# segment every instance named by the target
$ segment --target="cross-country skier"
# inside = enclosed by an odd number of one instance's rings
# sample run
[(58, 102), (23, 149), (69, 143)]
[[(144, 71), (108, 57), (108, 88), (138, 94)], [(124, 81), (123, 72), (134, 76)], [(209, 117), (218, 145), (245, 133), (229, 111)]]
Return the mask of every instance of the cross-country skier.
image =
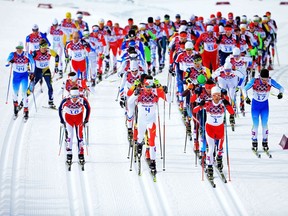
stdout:
[[(252, 134), (252, 146), (256, 151), (258, 147), (258, 135), (259, 117), (261, 118), (262, 128), (262, 145), (264, 150), (269, 150), (268, 143), (268, 127), (269, 107), (269, 103), (268, 99), (270, 92), (271, 86), (279, 90), (279, 94), (277, 96), (280, 100), (283, 96), (284, 88), (278, 83), (273, 79), (269, 77), (269, 71), (266, 69), (262, 69), (260, 72), (260, 77), (251, 79), (249, 83), (244, 87), (244, 92), (245, 99), (247, 104), (251, 104), (251, 114), (253, 123)], [(247, 91), (252, 88), (253, 90), (253, 94), (252, 105), (250, 99), (248, 96)]]
[(50, 46), (50, 43), (46, 36), (48, 34), (46, 33), (39, 32), (39, 28), (37, 24), (34, 24), (32, 28), (32, 30), (33, 32), (26, 37), (26, 43), (25, 48), (27, 52), (31, 53), (36, 50), (39, 50), (39, 43), (42, 38), (46, 40), (49, 46)]
[(225, 99), (221, 99), (221, 89), (215, 85), (211, 90), (212, 101), (208, 101), (202, 100), (199, 104), (199, 106), (194, 107), (193, 112), (196, 113), (205, 108), (206, 112), (207, 118), (205, 126), (205, 130), (207, 143), (209, 148), (207, 155), (206, 162), (208, 166), (207, 169), (207, 173), (209, 178), (213, 178), (213, 169), (214, 157), (213, 155), (215, 147), (215, 141), (219, 141), (217, 150), (216, 162), (217, 160), (217, 166), (219, 170), (223, 170), (222, 156), (223, 152), (224, 134), (224, 117), (226, 108), (231, 115), (234, 115), (234, 111), (229, 102)]
[[(90, 109), (90, 105), (88, 101), (85, 97), (80, 97), (79, 89), (77, 87), (73, 87), (70, 91), (70, 96), (63, 99), (59, 107), (58, 112), (59, 110), (60, 123), (64, 125), (67, 133), (66, 140), (67, 162), (67, 164), (72, 163), (72, 146), (73, 142), (74, 128), (75, 128), (78, 145), (78, 156), (79, 160), (84, 160), (84, 155), (83, 126), (89, 123)], [(84, 112), (85, 110), (85, 117), (83, 121)]]
[[(6, 67), (9, 67), (11, 65), (13, 72), (12, 87), (13, 85), (13, 94), (14, 114), (16, 118), (19, 110), (24, 106), (24, 114), (25, 118), (28, 118), (28, 100), (26, 92), (28, 87), (28, 72), (33, 73), (35, 68), (35, 63), (33, 58), (28, 52), (24, 52), (23, 50), (24, 46), (23, 47), (23, 42), (19, 42), (16, 47), (16, 52), (11, 52), (9, 55), (7, 59)], [(19, 90), (21, 84), (21, 90), (23, 102), (19, 104), (18, 103), (18, 94)], [(30, 72), (28, 66), (29, 62), (31, 66), (31, 70)]]

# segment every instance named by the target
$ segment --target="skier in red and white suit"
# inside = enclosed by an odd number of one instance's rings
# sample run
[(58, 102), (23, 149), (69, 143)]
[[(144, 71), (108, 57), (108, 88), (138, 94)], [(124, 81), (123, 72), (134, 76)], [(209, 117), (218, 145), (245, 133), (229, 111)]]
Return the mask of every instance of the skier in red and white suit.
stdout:
[(72, 41), (69, 42), (66, 47), (65, 53), (66, 63), (70, 56), (71, 60), (71, 64), (72, 70), (73, 71), (77, 73), (79, 78), (83, 79), (87, 79), (87, 71), (88, 53), (89, 53), (91, 49), (89, 43), (88, 43), (84, 40), (80, 39), (79, 33), (78, 32), (74, 32)]
[[(72, 160), (72, 155), (73, 133), (73, 129), (76, 128), (76, 135), (78, 142), (78, 155), (79, 159), (84, 159), (84, 150), (83, 145), (84, 147), (83, 136), (83, 126), (88, 124), (90, 113), (90, 106), (88, 100), (84, 97), (80, 97), (78, 87), (73, 87), (70, 91), (70, 96), (63, 99), (60, 105), (58, 110), (61, 124), (65, 125), (66, 133), (66, 142), (67, 160), (69, 156)], [(85, 115), (84, 122), (83, 120), (84, 112), (84, 108), (86, 110)]]
[(194, 107), (193, 112), (195, 113), (199, 112), (201, 109), (205, 109), (206, 111), (207, 118), (205, 126), (205, 130), (207, 143), (209, 147), (208, 151), (207, 156), (206, 162), (208, 166), (207, 171), (208, 169), (208, 175), (213, 175), (213, 169), (214, 157), (213, 155), (215, 147), (215, 141), (219, 141), (217, 149), (218, 150), (216, 159), (218, 168), (221, 170), (223, 169), (222, 156), (223, 151), (224, 135), (224, 122), (225, 108), (232, 115), (234, 115), (234, 111), (229, 102), (225, 99), (221, 99), (221, 89), (216, 86), (211, 89), (212, 101), (208, 101), (202, 100), (199, 104), (199, 106)]
[(155, 144), (156, 128), (156, 122), (157, 104), (160, 97), (165, 101), (170, 102), (170, 97), (167, 93), (167, 86), (161, 86), (158, 80), (153, 80), (153, 76), (147, 75), (143, 83), (143, 88), (138, 88), (134, 90), (134, 94), (129, 98), (128, 103), (128, 111), (127, 116), (133, 116), (135, 103), (138, 105), (138, 122), (137, 120), (138, 127), (137, 146), (137, 150), (138, 154), (142, 155), (142, 147), (144, 142), (144, 138), (146, 130), (148, 130), (149, 143), (150, 149), (150, 168), (156, 170), (156, 164), (155, 162), (156, 158), (156, 148)]

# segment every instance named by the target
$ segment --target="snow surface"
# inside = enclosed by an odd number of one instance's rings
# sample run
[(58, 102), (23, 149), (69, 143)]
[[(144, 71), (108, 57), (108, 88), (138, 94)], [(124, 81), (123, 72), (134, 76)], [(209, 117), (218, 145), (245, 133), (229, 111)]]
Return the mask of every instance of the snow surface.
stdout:
[[(287, 134), (288, 119), (286, 115), (288, 110), (287, 96), (288, 76), (287, 53), (288, 21), (287, 6), (280, 6), (278, 1), (267, 0), (259, 1), (254, 0), (232, 1), (230, 6), (215, 6), (215, 1), (185, 0), (178, 1), (162, 0), (153, 1), (149, 0), (137, 1), (133, 4), (126, 1), (75, 1), (71, 4), (64, 0), (28, 1), (1, 1), (0, 16), (2, 23), (0, 38), (0, 81), (0, 107), (2, 115), (0, 125), (0, 215), (275, 215), (280, 216), (288, 215), (287, 201), (288, 197), (288, 152), (283, 150), (278, 144), (283, 134)], [(269, 145), (274, 158), (270, 159), (263, 153), (261, 159), (256, 158), (251, 151), (250, 131), (252, 126), (249, 106), (247, 106), (247, 116), (236, 118), (236, 128), (234, 133), (228, 126), (229, 153), (231, 168), (231, 180), (225, 185), (215, 173), (216, 190), (212, 188), (206, 179), (202, 182), (201, 167), (195, 167), (195, 157), (192, 151), (192, 142), (187, 145), (187, 154), (183, 153), (185, 137), (185, 130), (176, 103), (172, 104), (171, 119), (168, 118), (168, 105), (165, 106), (166, 152), (166, 171), (162, 170), (163, 162), (160, 158), (159, 136), (156, 137), (158, 150), (157, 161), (158, 172), (157, 183), (153, 182), (147, 165), (143, 162), (143, 175), (138, 177), (135, 165), (132, 172), (129, 171), (130, 160), (127, 159), (128, 147), (123, 111), (115, 100), (120, 79), (112, 76), (96, 86), (96, 93), (89, 98), (92, 108), (90, 123), (90, 136), (89, 155), (85, 156), (87, 161), (84, 172), (81, 171), (77, 164), (73, 164), (71, 172), (66, 172), (64, 148), (58, 157), (59, 120), (57, 112), (41, 107), (47, 104), (47, 90), (45, 85), (43, 94), (37, 86), (35, 94), (38, 108), (37, 113), (30, 97), (30, 119), (23, 125), (21, 117), (14, 121), (12, 120), (12, 96), (10, 88), (9, 103), (5, 105), (9, 74), (9, 69), (4, 66), (9, 53), (14, 50), (15, 44), (20, 40), (24, 41), (26, 36), (30, 33), (33, 24), (37, 23), (42, 31), (46, 30), (54, 18), (61, 20), (68, 10), (75, 14), (77, 10), (87, 10), (93, 15), (84, 19), (91, 25), (97, 23), (99, 18), (110, 19), (124, 25), (129, 17), (133, 17), (136, 23), (146, 20), (148, 16), (170, 14), (173, 19), (176, 13), (181, 13), (183, 18), (188, 19), (192, 13), (206, 17), (220, 10), (224, 16), (231, 11), (236, 15), (246, 15), (251, 18), (256, 14), (262, 15), (269, 9), (279, 25), (278, 48), (280, 67), (275, 60), (275, 70), (270, 74), (286, 88), (283, 100), (279, 100), (274, 96), (270, 95)], [(54, 81), (55, 103), (59, 105), (61, 98), (59, 94), (60, 81)], [(37, 9), (38, 2), (55, 2), (53, 9)], [(162, 134), (163, 130), (164, 111), (163, 102), (159, 105)], [(166, 84), (167, 71), (157, 77)], [(227, 176), (226, 149), (225, 144), (224, 171)]]

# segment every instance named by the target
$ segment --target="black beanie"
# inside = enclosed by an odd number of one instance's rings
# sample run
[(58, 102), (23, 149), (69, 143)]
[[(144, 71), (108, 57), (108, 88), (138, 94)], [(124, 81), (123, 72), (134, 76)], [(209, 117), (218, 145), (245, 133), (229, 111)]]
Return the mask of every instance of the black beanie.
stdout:
[(148, 17), (148, 23), (153, 23), (154, 22), (153, 17)]
[(267, 69), (262, 69), (260, 72), (260, 77), (263, 78), (269, 78), (269, 70)]

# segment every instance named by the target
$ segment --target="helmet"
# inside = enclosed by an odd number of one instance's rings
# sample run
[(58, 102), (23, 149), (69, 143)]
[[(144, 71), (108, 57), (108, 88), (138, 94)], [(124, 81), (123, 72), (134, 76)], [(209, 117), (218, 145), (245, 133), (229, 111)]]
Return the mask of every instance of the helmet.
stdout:
[(181, 25), (179, 28), (178, 32), (181, 33), (182, 32), (186, 32), (186, 26), (185, 25)]
[(207, 28), (207, 32), (213, 32), (214, 31), (214, 27), (212, 25), (208, 25)]
[(224, 67), (225, 70), (231, 70), (232, 68), (232, 64), (229, 62), (225, 62)]
[(193, 49), (194, 47), (193, 43), (191, 41), (187, 41), (185, 44), (185, 49)]
[(197, 76), (197, 80), (198, 84), (201, 84), (199, 85), (204, 84), (205, 84), (206, 80), (206, 77), (202, 74), (201, 74)]
[(52, 25), (58, 25), (58, 20), (55, 18), (52, 23)]
[(135, 71), (139, 69), (138, 67), (138, 63), (137, 60), (133, 60), (131, 61), (130, 62), (130, 69), (131, 71)]
[(104, 24), (105, 22), (103, 18), (100, 18), (98, 21), (99, 24)]
[(113, 24), (111, 20), (108, 20), (107, 22), (107, 26), (112, 27)]
[(240, 54), (240, 49), (238, 47), (234, 47), (232, 52), (233, 54), (233, 56), (239, 56)]
[(211, 95), (218, 93), (222, 94), (221, 93), (221, 89), (217, 86), (213, 86), (215, 87), (212, 87), (211, 91)]
[(66, 12), (66, 15), (65, 15), (67, 19), (71, 19), (72, 15), (71, 17), (71, 12)]
[(24, 47), (23, 42), (21, 41), (19, 41), (16, 46), (15, 48), (18, 49), (23, 49)]

